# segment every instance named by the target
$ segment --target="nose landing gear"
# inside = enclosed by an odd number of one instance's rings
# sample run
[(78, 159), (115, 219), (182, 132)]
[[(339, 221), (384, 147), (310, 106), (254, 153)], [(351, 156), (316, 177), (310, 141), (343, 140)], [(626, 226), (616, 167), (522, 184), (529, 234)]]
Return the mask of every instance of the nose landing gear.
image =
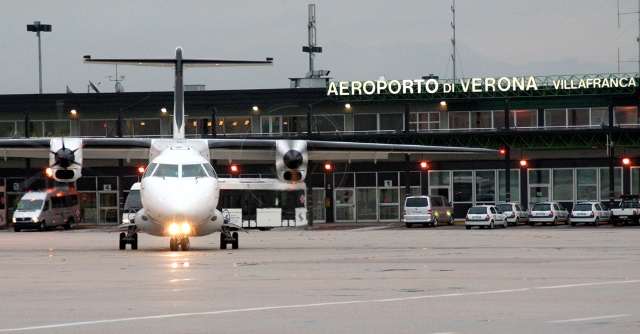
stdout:
[(173, 251), (178, 251), (179, 246), (183, 251), (188, 251), (190, 248), (190, 242), (188, 237), (186, 236), (172, 236), (170, 240), (170, 250)]
[(121, 232), (119, 236), (119, 249), (121, 250), (125, 250), (127, 244), (130, 244), (132, 250), (137, 250), (138, 248), (138, 239), (137, 228), (134, 224), (134, 226), (129, 226), (127, 232)]

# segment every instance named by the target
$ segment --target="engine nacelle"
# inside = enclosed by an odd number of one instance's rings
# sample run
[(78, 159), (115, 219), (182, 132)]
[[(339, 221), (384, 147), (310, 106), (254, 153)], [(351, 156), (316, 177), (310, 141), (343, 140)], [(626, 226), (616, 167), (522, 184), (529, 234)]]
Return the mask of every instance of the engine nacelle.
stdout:
[(276, 172), (279, 179), (284, 182), (291, 183), (295, 183), (303, 181), (306, 176), (308, 160), (307, 147), (306, 141), (302, 140), (276, 140)]
[(82, 163), (83, 158), (82, 153), (82, 139), (78, 138), (52, 138), (50, 142), (49, 165), (52, 172), (52, 176), (56, 181), (63, 182), (72, 182), (81, 177)]

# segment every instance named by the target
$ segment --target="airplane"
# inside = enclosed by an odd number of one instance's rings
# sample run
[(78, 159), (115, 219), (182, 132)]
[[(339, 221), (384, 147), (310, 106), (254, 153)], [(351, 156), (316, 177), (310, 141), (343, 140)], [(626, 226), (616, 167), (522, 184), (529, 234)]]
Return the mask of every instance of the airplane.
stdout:
[(0, 146), (6, 156), (41, 157), (48, 155), (53, 178), (60, 182), (72, 182), (81, 177), (83, 157), (121, 159), (129, 158), (132, 151), (142, 154), (148, 154), (149, 163), (142, 177), (140, 193), (143, 208), (136, 213), (133, 221), (119, 226), (127, 231), (119, 235), (119, 248), (124, 250), (129, 243), (132, 249), (138, 249), (138, 232), (142, 231), (152, 236), (169, 237), (169, 247), (171, 251), (188, 251), (190, 247), (189, 237), (198, 237), (220, 232), (220, 247), (224, 249), (231, 243), (233, 249), (239, 248), (239, 237), (237, 232), (241, 227), (227, 222), (217, 208), (220, 190), (216, 173), (210, 162), (212, 152), (243, 150), (265, 150), (274, 153), (277, 178), (283, 182), (292, 183), (303, 182), (306, 177), (309, 155), (351, 152), (358, 155), (362, 152), (375, 153), (371, 159), (377, 159), (378, 153), (492, 153), (497, 151), (490, 149), (410, 145), (381, 144), (295, 139), (185, 139), (185, 120), (183, 70), (187, 67), (253, 66), (268, 66), (273, 64), (273, 58), (268, 58), (264, 61), (250, 61), (183, 58), (183, 50), (179, 46), (175, 51), (175, 58), (159, 59), (95, 59), (88, 55), (84, 57), (84, 63), (148, 66), (173, 67), (175, 71), (174, 94), (173, 139), (125, 138), (84, 138), (80, 137), (0, 139)]

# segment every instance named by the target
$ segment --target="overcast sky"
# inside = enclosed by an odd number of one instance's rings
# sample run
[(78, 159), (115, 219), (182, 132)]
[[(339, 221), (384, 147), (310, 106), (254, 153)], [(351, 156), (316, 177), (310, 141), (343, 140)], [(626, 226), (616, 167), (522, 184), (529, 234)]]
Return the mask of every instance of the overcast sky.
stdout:
[[(300, 50), (307, 44), (308, 4), (313, 1), (281, 0), (259, 1), (165, 1), (161, 0), (83, 1), (58, 0), (52, 1), (4, 0), (0, 3), (0, 94), (38, 94), (38, 45), (35, 33), (26, 31), (26, 25), (38, 20), (52, 26), (52, 32), (42, 33), (43, 93), (64, 93), (67, 85), (74, 93), (87, 92), (88, 81), (92, 81), (103, 92), (114, 92), (116, 69), (113, 65), (89, 65), (82, 62), (83, 54), (98, 58), (170, 58), (175, 56), (175, 47), (182, 46), (185, 58), (260, 60), (273, 56), (273, 67), (192, 68), (185, 70), (185, 84), (203, 84), (209, 90), (288, 88), (289, 78), (304, 77), (309, 68), (308, 55)], [(620, 16), (619, 29), (617, 0), (547, 0), (525, 1), (501, 0), (457, 0), (456, 5), (456, 38), (458, 49), (456, 78), (607, 73), (638, 72), (638, 0), (620, 0), (620, 13), (637, 12)], [(384, 75), (387, 79), (416, 79), (432, 73), (444, 78), (452, 78), (451, 43), (452, 1), (434, 0), (387, 1), (383, 0), (350, 1), (316, 0), (317, 45), (323, 47), (323, 53), (316, 56), (315, 70), (329, 70), (333, 81), (372, 80)], [(124, 75), (124, 91), (168, 91), (173, 89), (173, 72), (167, 68), (118, 66), (118, 76)]]

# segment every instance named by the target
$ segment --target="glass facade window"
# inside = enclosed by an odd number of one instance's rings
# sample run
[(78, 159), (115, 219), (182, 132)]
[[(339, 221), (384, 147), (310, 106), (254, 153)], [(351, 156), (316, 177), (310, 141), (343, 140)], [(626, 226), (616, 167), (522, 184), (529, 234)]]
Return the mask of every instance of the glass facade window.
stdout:
[[(609, 168), (600, 168), (600, 200), (605, 202), (610, 200), (609, 177)], [(618, 199), (622, 192), (622, 168), (614, 168), (614, 199)]]
[(614, 111), (616, 124), (623, 126), (627, 125), (637, 125), (638, 123), (637, 107), (633, 106), (627, 106), (623, 107), (615, 107)]
[[(504, 129), (505, 125), (504, 116), (504, 110), (500, 111), (501, 110), (494, 110), (493, 113), (493, 122), (494, 128), (499, 129)], [(514, 128), (515, 126), (515, 120), (514, 118), (515, 110), (510, 110), (509, 117), (509, 124), (510, 128)]]
[[(5, 138), (14, 138), (18, 137), (19, 133), (17, 129), (17, 122), (13, 121), (8, 121), (10, 122), (0, 122), (0, 137)], [(22, 127), (24, 128), (24, 123), (22, 123)]]
[[(510, 202), (520, 202), (520, 175), (519, 170), (510, 170)], [(498, 202), (506, 202), (506, 187), (505, 170), (498, 170), (498, 181), (499, 185), (498, 190)]]
[(436, 130), (440, 128), (440, 112), (421, 112), (419, 113), (411, 113), (409, 123), (410, 131), (425, 132), (432, 130)]
[(534, 110), (515, 110), (515, 120), (516, 118), (515, 127), (518, 128), (537, 128), (538, 121), (537, 118), (537, 110), (533, 109)]
[(210, 135), (212, 130), (212, 125), (211, 121), (207, 118), (187, 118), (185, 121), (185, 136), (190, 137), (200, 137), (203, 135)]
[(608, 114), (608, 108), (591, 108), (591, 123), (589, 123), (593, 126), (597, 126), (608, 125), (609, 121)]
[(322, 115), (320, 116), (315, 116), (314, 119), (315, 120), (314, 129), (317, 132), (344, 132), (344, 115)]
[(281, 123), (282, 123), (281, 116), (262, 116), (261, 119), (261, 133), (266, 134), (281, 134), (282, 130)]
[(307, 120), (306, 116), (299, 117), (297, 116), (282, 116), (282, 133), (307, 133)]
[(566, 127), (567, 125), (566, 109), (544, 109), (545, 121), (545, 127)]
[(144, 119), (142, 120), (131, 120), (134, 126), (134, 130), (133, 135), (136, 136), (157, 136), (161, 135), (160, 126), (160, 119)]
[[(93, 136), (97, 137), (112, 136), (117, 136), (116, 124), (116, 120), (79, 120), (79, 131), (81, 136)], [(124, 134), (124, 128), (123, 131)]]
[(224, 117), (222, 118), (218, 118), (217, 129), (217, 134), (238, 134), (251, 133), (251, 117)]
[(378, 131), (377, 120), (377, 114), (354, 114), (354, 131), (358, 132), (367, 131)]
[(466, 130), (470, 128), (469, 113), (470, 112), (465, 111), (463, 112), (450, 112), (449, 115), (449, 128), (452, 129), (462, 129)]
[(379, 114), (379, 129), (382, 131), (393, 131), (398, 132), (404, 130), (404, 114), (400, 113), (394, 113), (392, 114)]
[(586, 108), (576, 108), (572, 109), (568, 109), (567, 113), (568, 115), (568, 122), (569, 126), (579, 127), (588, 126), (591, 124), (590, 119), (590, 109)]
[(470, 113), (471, 118), (470, 127), (473, 129), (493, 129), (492, 118), (492, 111), (475, 111)]
[(579, 201), (598, 200), (598, 172), (596, 168), (577, 168), (576, 171), (576, 199)]
[(552, 187), (553, 191), (553, 195), (552, 197), (554, 201), (573, 201), (573, 169), (553, 169), (553, 182)]
[(495, 204), (495, 171), (476, 171), (475, 183), (475, 187), (476, 203), (491, 203)]
[(473, 202), (473, 183), (472, 179), (473, 175), (472, 171), (453, 171), (453, 202)]
[(356, 220), (361, 221), (374, 221), (378, 220), (377, 213), (377, 209), (376, 188), (365, 188), (363, 189), (357, 189), (357, 195), (356, 193), (357, 203)]

